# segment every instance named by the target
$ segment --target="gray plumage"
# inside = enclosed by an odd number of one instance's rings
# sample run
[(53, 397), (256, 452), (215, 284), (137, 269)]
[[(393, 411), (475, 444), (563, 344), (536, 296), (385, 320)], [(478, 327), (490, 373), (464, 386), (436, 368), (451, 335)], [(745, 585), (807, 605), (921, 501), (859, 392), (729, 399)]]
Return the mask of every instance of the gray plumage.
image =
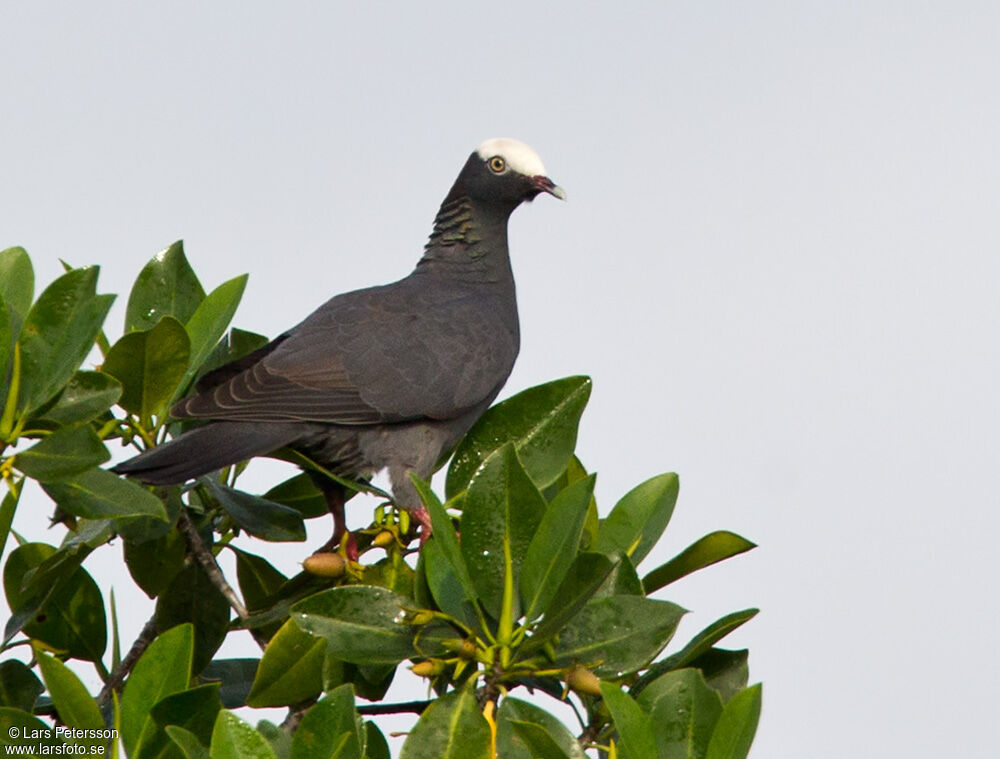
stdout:
[[(425, 521), (421, 503), (406, 474), (411, 470), (426, 479), (442, 455), (454, 446), (496, 397), (513, 368), (520, 343), (514, 281), (508, 253), (507, 220), (518, 205), (542, 192), (565, 196), (546, 176), (537, 154), (521, 142), (500, 139), (487, 141), (470, 156), (439, 211), (422, 259), (411, 274), (398, 282), (335, 296), (297, 325), (254, 353), (203, 377), (197, 394), (178, 402), (170, 412), (175, 418), (208, 420), (205, 425), (114, 467), (116, 471), (155, 485), (180, 483), (245, 459), (289, 446), (342, 477), (358, 478), (387, 467), (396, 502)], [(316, 477), (337, 519), (344, 493), (330, 480)], [(335, 543), (343, 526), (341, 514), (331, 543)]]

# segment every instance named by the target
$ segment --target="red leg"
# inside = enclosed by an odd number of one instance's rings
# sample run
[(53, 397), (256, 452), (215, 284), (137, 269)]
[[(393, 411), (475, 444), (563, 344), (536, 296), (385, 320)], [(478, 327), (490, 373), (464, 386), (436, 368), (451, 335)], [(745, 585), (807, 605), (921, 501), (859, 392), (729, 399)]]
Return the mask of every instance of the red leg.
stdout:
[(420, 546), (422, 547), (432, 533), (432, 528), (430, 516), (425, 507), (421, 505), (420, 509), (410, 512), (411, 517), (417, 521), (420, 526)]

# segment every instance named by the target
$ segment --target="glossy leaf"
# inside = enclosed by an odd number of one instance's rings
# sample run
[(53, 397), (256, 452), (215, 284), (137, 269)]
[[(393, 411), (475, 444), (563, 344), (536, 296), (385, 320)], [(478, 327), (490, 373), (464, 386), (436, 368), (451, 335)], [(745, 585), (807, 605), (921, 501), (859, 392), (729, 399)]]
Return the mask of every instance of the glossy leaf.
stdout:
[(186, 690), (191, 674), (191, 666), (194, 644), (194, 631), (192, 625), (184, 624), (168, 630), (157, 637), (140, 657), (126, 682), (121, 701), (121, 738), (127, 752), (130, 756), (139, 744), (144, 734), (155, 732), (156, 726), (151, 714), (153, 706), (168, 696)]
[(80, 474), (57, 482), (43, 483), (43, 490), (67, 513), (75, 516), (95, 519), (146, 516), (165, 521), (168, 517), (163, 504), (150, 490), (102, 469), (90, 469)]
[(289, 732), (266, 720), (262, 720), (257, 723), (257, 730), (267, 741), (278, 758), (279, 759), (290, 759), (291, 751), (292, 736)]
[(184, 384), (193, 377), (224, 334), (240, 302), (247, 280), (247, 275), (243, 274), (220, 285), (203, 300), (186, 323), (187, 331), (191, 340), (190, 365), (186, 375)]
[(762, 689), (759, 683), (736, 695), (727, 703), (711, 737), (705, 759), (744, 759), (749, 753), (760, 717)]
[(23, 478), (18, 479), (16, 478), (12, 481), (19, 482), (15, 490), (12, 490), (10, 483), (7, 483), (7, 490), (0, 504), (0, 555), (4, 555), (7, 540), (20, 497), (23, 492)]
[(74, 728), (99, 730), (104, 728), (104, 721), (97, 704), (78, 677), (62, 662), (41, 650), (39, 646), (35, 645), (34, 652), (44, 681), (61, 723)]
[(447, 475), (446, 492), (450, 498), (466, 488), (475, 473), (486, 459), (505, 444), (512, 443), (524, 468), (537, 486), (544, 488), (557, 479), (565, 469), (575, 447), (579, 420), (591, 392), (592, 381), (586, 377), (569, 377), (525, 390), (486, 411), (457, 447)]
[(303, 630), (327, 639), (328, 650), (339, 659), (359, 664), (395, 664), (413, 654), (413, 629), (403, 622), (403, 617), (410, 604), (408, 600), (383, 588), (357, 585), (334, 588), (311, 596), (292, 606), (292, 617)]
[(0, 742), (6, 742), (9, 736), (16, 735), (20, 736), (29, 735), (34, 736), (29, 740), (20, 740), (13, 745), (23, 746), (26, 752), (16, 755), (31, 757), (47, 757), (57, 755), (61, 749), (52, 747), (61, 747), (64, 743), (56, 735), (51, 725), (24, 711), (10, 707), (0, 707)]
[(365, 742), (364, 759), (392, 759), (387, 741), (381, 731), (375, 723), (367, 720), (364, 724)]
[(641, 582), (638, 577), (636, 570), (629, 557), (622, 555), (616, 557), (615, 567), (595, 594), (593, 598), (601, 598), (619, 595), (627, 595), (642, 596), (646, 595)]
[(293, 737), (291, 753), (291, 759), (362, 759), (361, 738), (359, 734), (352, 685), (339, 686), (325, 696), (307, 711)]
[(199, 677), (202, 682), (209, 683), (217, 683), (219, 687), (219, 697), (223, 706), (230, 709), (238, 708), (247, 705), (247, 698), (259, 664), (261, 660), (252, 658), (238, 658), (226, 659), (216, 658), (203, 669)]
[(174, 725), (169, 725), (165, 727), (165, 732), (174, 743), (180, 751), (184, 759), (210, 759), (208, 749), (199, 740), (194, 734), (184, 728)]
[(122, 386), (115, 378), (102, 372), (92, 371), (77, 371), (72, 376), (52, 406), (39, 413), (38, 419), (64, 425), (76, 424), (92, 420), (106, 411), (121, 397)]
[(697, 658), (711, 649), (713, 645), (734, 630), (757, 615), (758, 609), (747, 609), (729, 614), (713, 623), (696, 635), (684, 648), (651, 667), (649, 671), (643, 674), (635, 684), (633, 692), (638, 693), (650, 682), (665, 672), (687, 666)]
[(628, 759), (659, 759), (659, 754), (649, 718), (632, 698), (623, 692), (617, 685), (609, 683), (601, 683), (600, 688), (605, 703), (612, 716), (618, 735), (622, 753)]
[(269, 341), (265, 336), (233, 327), (228, 333), (223, 336), (199, 368), (197, 374), (199, 379), (207, 373), (239, 359), (266, 345)]
[(673, 603), (632, 596), (615, 596), (591, 601), (563, 630), (555, 647), (557, 662), (567, 665), (577, 663), (587, 666), (599, 677), (616, 678), (644, 667), (667, 645), (685, 611)]
[(592, 498), (595, 480), (595, 476), (591, 475), (566, 487), (549, 504), (527, 548), (522, 569), (521, 590), (525, 615), (529, 621), (540, 615), (551, 603), (558, 588), (576, 557), (588, 508)]
[(723, 703), (719, 693), (708, 686), (699, 670), (687, 668), (669, 672), (651, 683), (642, 693), (637, 702), (651, 715), (653, 731), (663, 759), (679, 759), (704, 758), (713, 731), (723, 709)]
[(430, 516), (432, 527), (431, 541), (436, 541), (442, 556), (446, 559), (462, 589), (466, 601), (471, 607), (478, 599), (478, 594), (464, 559), (453, 523), (444, 506), (425, 482), (411, 473), (410, 478)]
[(230, 615), (230, 605), (199, 565), (193, 564), (179, 572), (157, 601), (155, 615), (158, 630), (167, 630), (184, 623), (192, 623), (194, 628), (194, 646), (191, 667), (193, 673), (197, 674), (207, 665), (226, 637)]
[(435, 699), (423, 713), (408, 735), (400, 754), (400, 759), (493, 759), (490, 727), (480, 710), (473, 690), (468, 686)]
[(693, 572), (754, 548), (755, 544), (734, 533), (726, 531), (716, 531), (700, 539), (669, 561), (647, 574), (642, 582), (649, 594)]
[(735, 651), (713, 648), (691, 661), (690, 666), (701, 670), (708, 686), (719, 692), (724, 702), (728, 702), (731, 698), (747, 686), (749, 673), (748, 666), (748, 649)]
[[(509, 551), (514, 577), (514, 588), (518, 587), (521, 565), (532, 538), (546, 510), (545, 500), (522, 467), (512, 446), (507, 444), (485, 462), (470, 482), (462, 516), (460, 549), (477, 591), (487, 611), (495, 618), (500, 617), (505, 569), (505, 551)], [(515, 609), (514, 618), (520, 616)]]
[(304, 518), (310, 518), (324, 516), (329, 513), (326, 501), (322, 493), (313, 483), (308, 474), (302, 473), (291, 478), (268, 490), (262, 497), (266, 500), (281, 504), (294, 509)]
[(291, 618), (276, 632), (267, 645), (253, 681), (247, 701), (251, 707), (284, 706), (299, 703), (316, 696), (323, 690), (323, 666), (327, 648), (327, 640), (304, 631)]
[(30, 712), (33, 708), (38, 697), (44, 690), (42, 683), (34, 673), (23, 663), (15, 659), (8, 659), (0, 663), (0, 706), (15, 708)]
[(4, 301), (0, 297), (0, 409), (2, 409), (9, 389), (7, 369), (13, 355), (14, 345), (14, 338), (10, 312)]
[(287, 578), (270, 564), (266, 559), (234, 548), (236, 556), (237, 579), (244, 602), (249, 610), (254, 611), (263, 609), (268, 598), (275, 593), (287, 582)]
[(532, 636), (522, 647), (522, 651), (526, 654), (534, 651), (562, 630), (565, 625), (577, 615), (592, 598), (616, 565), (604, 554), (582, 553), (577, 556), (553, 597), (553, 601), (546, 610), (542, 621)]
[(207, 744), (210, 740), (216, 718), (222, 707), (219, 697), (219, 684), (208, 684), (181, 691), (167, 696), (158, 702), (151, 710), (152, 720), (155, 726), (153, 730), (145, 732), (138, 748), (134, 755), (135, 759), (159, 759), (163, 757), (177, 757), (177, 752), (174, 742), (166, 731), (167, 726), (174, 726), (182, 728), (194, 735), (200, 744)]
[(174, 578), (184, 567), (186, 548), (185, 541), (177, 530), (172, 530), (156, 539), (140, 543), (128, 540), (123, 541), (124, 560), (132, 579), (150, 599), (157, 597), (167, 588)]
[[(441, 542), (432, 536), (421, 549), (418, 569), (422, 572), (433, 601), (437, 608), (454, 617), (467, 623), (475, 623), (475, 616), (471, 611), (466, 594), (451, 564), (445, 556), (441, 547)], [(417, 601), (420, 606), (431, 606), (431, 601)]]
[[(532, 759), (536, 756), (547, 756), (541, 750), (544, 745), (552, 756), (561, 756), (570, 759), (586, 759), (583, 749), (577, 740), (559, 720), (547, 711), (529, 702), (507, 696), (503, 700), (497, 713), (497, 754), (504, 759)], [(559, 754), (552, 753), (552, 748), (546, 741), (537, 736), (537, 731), (542, 731), (555, 746)], [(531, 735), (525, 735), (525, 723), (535, 727), (536, 731), (527, 730)]]
[(546, 730), (535, 723), (513, 720), (509, 724), (525, 746), (530, 752), (529, 756), (541, 759), (568, 759), (568, 756)]
[(26, 251), (20, 247), (13, 247), (0, 251), (0, 297), (7, 306), (12, 318), (13, 332), (16, 336), (19, 332), (18, 328), (31, 307), (34, 291), (34, 273), (30, 259)]
[(182, 379), (187, 371), (191, 348), (190, 341), (183, 325), (171, 316), (165, 316), (150, 330), (127, 333), (110, 349), (101, 370), (119, 381), (124, 388), (118, 405), (143, 420), (164, 416), (168, 403), (175, 394)]
[(125, 332), (151, 329), (165, 316), (170, 316), (182, 323), (186, 322), (205, 298), (205, 292), (188, 262), (183, 251), (183, 241), (177, 241), (150, 260), (139, 274), (129, 295), (124, 326)]
[(19, 408), (28, 412), (40, 407), (56, 395), (71, 378), (93, 346), (107, 312), (114, 299), (114, 295), (95, 295), (98, 266), (70, 270), (49, 285), (29, 311), (22, 328), (22, 363), (21, 396), (18, 401)]
[(213, 478), (204, 478), (200, 481), (206, 485), (213, 496), (239, 527), (255, 537), (270, 541), (304, 541), (306, 537), (306, 530), (300, 513), (296, 510), (251, 494), (222, 485)]
[(209, 754), (212, 759), (276, 759), (275, 753), (265, 738), (248, 724), (230, 712), (223, 710), (218, 713), (212, 735)]
[(630, 557), (633, 564), (637, 566), (659, 539), (672, 515), (678, 494), (679, 482), (676, 474), (668, 473), (649, 479), (626, 494), (615, 506), (601, 525), (595, 550), (606, 554), (623, 553)]
[(110, 459), (110, 454), (90, 426), (62, 429), (46, 437), (31, 447), (17, 454), (14, 465), (24, 474), (41, 482), (57, 481), (83, 472), (101, 464)]
[(100, 589), (87, 572), (79, 566), (67, 565), (67, 573), (41, 590), (42, 596), (28, 596), (22, 590), (22, 582), (29, 571), (38, 568), (57, 553), (53, 547), (42, 543), (27, 543), (17, 548), (8, 556), (3, 572), (4, 590), (9, 606), (14, 613), (28, 607), (30, 614), (26, 619), (20, 619), (16, 613), (5, 630), (5, 637), (10, 637), (12, 621), (22, 625), (25, 634), (55, 650), (66, 652), (70, 657), (90, 661), (100, 661), (107, 643), (107, 633), (103, 599)]

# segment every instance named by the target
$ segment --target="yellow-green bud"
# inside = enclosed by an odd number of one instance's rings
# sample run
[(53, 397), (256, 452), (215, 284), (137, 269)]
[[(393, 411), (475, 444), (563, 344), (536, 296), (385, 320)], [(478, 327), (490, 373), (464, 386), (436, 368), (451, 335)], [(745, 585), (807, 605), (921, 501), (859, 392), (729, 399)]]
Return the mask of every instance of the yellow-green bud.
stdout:
[(336, 553), (316, 553), (306, 559), (302, 565), (304, 570), (310, 573), (321, 577), (336, 578), (344, 574), (346, 567), (346, 561), (343, 557)]

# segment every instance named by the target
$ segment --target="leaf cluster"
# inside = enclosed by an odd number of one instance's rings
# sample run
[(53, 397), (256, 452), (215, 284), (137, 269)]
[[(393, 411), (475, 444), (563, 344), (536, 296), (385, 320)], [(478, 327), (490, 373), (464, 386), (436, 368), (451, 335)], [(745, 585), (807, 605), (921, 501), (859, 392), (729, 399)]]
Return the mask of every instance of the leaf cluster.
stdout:
[[(0, 508), (0, 549), (15, 540), (3, 566), (3, 588), (11, 611), (0, 648), (0, 734), (60, 724), (86, 736), (50, 740), (119, 750), (105, 733), (115, 730), (128, 757), (389, 757), (388, 745), (376, 722), (379, 714), (407, 711), (418, 715), (402, 749), (401, 757), (582, 757), (591, 751), (634, 759), (746, 756), (760, 715), (760, 685), (748, 687), (747, 652), (717, 648), (720, 639), (757, 614), (752, 608), (725, 616), (670, 653), (666, 652), (685, 610), (661, 596), (664, 589), (689, 574), (755, 547), (734, 533), (714, 531), (657, 568), (640, 569), (672, 519), (680, 485), (674, 473), (655, 475), (622, 496), (602, 520), (594, 497), (595, 479), (575, 455), (578, 426), (592, 387), (587, 377), (570, 377), (531, 388), (489, 409), (456, 449), (448, 467), (443, 500), (424, 481), (414, 480), (434, 525), (432, 536), (417, 549), (407, 515), (389, 500), (376, 507), (371, 525), (356, 535), (361, 561), (327, 556), (324, 569), (285, 577), (241, 535), (272, 542), (305, 541), (305, 521), (327, 514), (322, 496), (304, 473), (257, 495), (236, 488), (242, 463), (183, 487), (148, 488), (107, 471), (110, 443), (145, 451), (184, 431), (168, 412), (207, 373), (266, 344), (266, 337), (230, 327), (247, 278), (241, 275), (206, 293), (177, 242), (144, 266), (129, 295), (122, 337), (112, 344), (103, 330), (113, 296), (96, 293), (98, 267), (69, 268), (35, 299), (32, 262), (19, 247), (0, 251), (0, 471), (7, 489)], [(83, 565), (90, 553), (120, 545), (127, 573), (156, 608), (138, 639), (123, 653), (113, 595), (108, 599)], [(36, 481), (52, 501), (66, 535), (59, 546), (27, 540), (11, 528), (27, 479)], [(382, 700), (400, 668), (427, 679), (430, 699), (393, 705)], [(248, 634), (261, 646), (260, 657), (234, 659), (217, 656), (226, 636)], [(284, 724), (244, 722), (232, 709), (286, 707)], [(73, 669), (90, 662), (105, 685), (99, 694), (90, 694)], [(574, 711), (580, 724), (574, 732), (548, 710), (558, 701)], [(216, 559), (225, 550), (235, 555), (236, 577), (225, 578)], [(350, 482), (352, 490), (384, 495), (365, 482)]]

